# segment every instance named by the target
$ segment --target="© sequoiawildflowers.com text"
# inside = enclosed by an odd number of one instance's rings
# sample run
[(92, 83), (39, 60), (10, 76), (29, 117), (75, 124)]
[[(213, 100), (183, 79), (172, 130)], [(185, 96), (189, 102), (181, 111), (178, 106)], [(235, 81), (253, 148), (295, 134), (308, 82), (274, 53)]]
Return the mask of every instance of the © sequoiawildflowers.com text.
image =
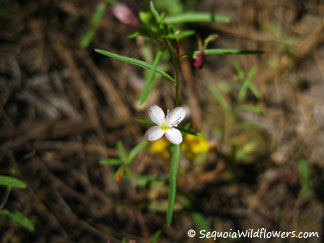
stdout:
[[(311, 232), (289, 231), (269, 231), (265, 228), (261, 228), (261, 229), (236, 230), (234, 231), (231, 229), (228, 231), (223, 232), (213, 231), (200, 230), (199, 233), (198, 237), (201, 238), (212, 238), (215, 240), (218, 238), (266, 238), (264, 239), (271, 238), (300, 238), (300, 239), (304, 238), (319, 237), (319, 232)], [(192, 230), (188, 230), (188, 236), (192, 238), (196, 236), (196, 234), (195, 230), (191, 229)]]

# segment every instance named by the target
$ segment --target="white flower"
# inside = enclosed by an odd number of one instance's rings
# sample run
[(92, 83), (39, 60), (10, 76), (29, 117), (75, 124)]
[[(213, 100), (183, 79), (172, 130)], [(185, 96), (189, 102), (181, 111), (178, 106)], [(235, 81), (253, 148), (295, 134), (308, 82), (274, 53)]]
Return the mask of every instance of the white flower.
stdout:
[(175, 144), (179, 144), (183, 141), (182, 134), (179, 130), (175, 128), (185, 117), (186, 113), (184, 107), (177, 107), (170, 112), (168, 112), (166, 118), (163, 111), (160, 107), (156, 105), (151, 105), (148, 110), (148, 114), (151, 119), (156, 125), (148, 129), (145, 134), (146, 139), (150, 141), (154, 141), (160, 139), (164, 134), (171, 143)]

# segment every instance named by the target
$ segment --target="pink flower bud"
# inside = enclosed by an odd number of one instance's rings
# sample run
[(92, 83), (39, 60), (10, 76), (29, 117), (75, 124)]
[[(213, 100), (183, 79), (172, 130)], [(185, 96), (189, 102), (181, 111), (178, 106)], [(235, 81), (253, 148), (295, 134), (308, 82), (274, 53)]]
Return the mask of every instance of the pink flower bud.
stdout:
[(201, 69), (203, 65), (204, 61), (204, 55), (203, 51), (201, 51), (198, 56), (197, 56), (195, 60), (194, 65), (197, 69)]
[(113, 8), (113, 13), (116, 18), (121, 22), (125, 24), (133, 27), (137, 27), (139, 23), (138, 19), (130, 9), (127, 5), (123, 4), (115, 4)]

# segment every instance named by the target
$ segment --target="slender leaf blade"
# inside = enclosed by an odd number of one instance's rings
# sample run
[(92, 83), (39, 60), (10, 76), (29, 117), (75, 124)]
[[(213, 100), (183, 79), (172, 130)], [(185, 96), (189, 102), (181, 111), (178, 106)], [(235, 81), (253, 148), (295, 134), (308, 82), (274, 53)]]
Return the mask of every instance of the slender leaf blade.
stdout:
[(162, 54), (162, 49), (160, 49), (156, 55), (155, 59), (154, 60), (152, 68), (150, 71), (148, 79), (145, 85), (144, 89), (141, 94), (139, 98), (140, 104), (143, 104), (146, 100), (148, 98), (151, 87), (151, 85), (155, 76), (156, 70), (157, 67), (160, 61)]
[[(252, 67), (245, 80), (244, 81), (242, 86), (239, 92), (238, 98), (239, 100), (239, 102), (241, 102), (246, 98), (248, 89), (250, 88), (251, 90), (258, 99), (260, 97), (259, 93), (256, 88), (255, 88), (251, 82), (251, 81), (255, 75), (256, 71), (256, 68), (254, 67)], [(251, 88), (252, 86), (252, 90)]]
[(166, 35), (165, 37), (168, 39), (179, 39), (187, 37), (195, 34), (196, 32), (193, 30), (185, 30), (187, 31), (182, 31), (178, 33), (173, 34), (171, 33)]
[(231, 118), (233, 118), (233, 115), (231, 107), (227, 100), (225, 98), (217, 88), (213, 86), (209, 86), (209, 89), (212, 93), (218, 103), (221, 107), (225, 113), (227, 115)]
[(179, 24), (184, 23), (203, 22), (219, 22), (226, 23), (230, 22), (230, 21), (229, 17), (216, 14), (207, 13), (191, 12), (193, 13), (188, 13), (171, 16), (165, 17), (164, 22), (168, 24)]
[(153, 235), (151, 243), (152, 242), (153, 243), (157, 243), (159, 236), (160, 238), (161, 230), (159, 230)]
[(149, 125), (154, 125), (152, 126), (156, 125), (153, 121), (149, 120), (141, 119), (136, 119), (137, 122), (143, 123)]
[(211, 227), (207, 220), (204, 216), (204, 215), (199, 212), (192, 212), (191, 211), (190, 216), (195, 224), (196, 227), (199, 232), (202, 230), (206, 230), (208, 232), (212, 231)]
[[(95, 49), (95, 52), (99, 53), (106, 56), (122, 61), (141, 67), (148, 70), (152, 70), (153, 67), (149, 63), (136, 59), (120, 55), (107, 51), (99, 49)], [(158, 69), (157, 69), (154, 71), (166, 78), (175, 83), (175, 81), (170, 75), (165, 72)]]
[(9, 176), (0, 176), (0, 185), (2, 186), (6, 186), (19, 188), (23, 189), (26, 188), (26, 184), (22, 181), (16, 178)]
[(121, 140), (118, 140), (117, 144), (117, 148), (120, 158), (122, 162), (127, 163), (127, 154), (124, 146)]
[[(242, 55), (249, 54), (262, 54), (265, 52), (258, 50), (249, 50), (231, 49), (205, 49), (204, 51), (204, 55), (216, 55), (233, 54), (238, 54)], [(195, 52), (194, 50), (193, 56), (196, 57), (201, 52), (200, 50), (196, 50)]]
[(129, 164), (134, 158), (135, 158), (138, 153), (146, 147), (147, 147), (148, 143), (148, 141), (144, 140), (144, 141), (135, 146), (130, 152), (128, 156), (128, 160), (127, 160)]
[(96, 8), (92, 16), (89, 30), (86, 33), (83, 37), (80, 44), (82, 48), (86, 48), (91, 42), (96, 32), (101, 20), (106, 12), (107, 6), (107, 4), (105, 3), (100, 3)]
[(304, 157), (302, 157), (299, 162), (299, 172), (300, 176), (301, 184), (300, 194), (305, 195), (309, 194), (311, 189), (310, 184), (310, 178), (309, 180), (310, 174), (309, 169), (306, 158)]
[(169, 176), (169, 193), (168, 200), (167, 219), (167, 223), (170, 227), (172, 220), (173, 214), (175, 201), (176, 195), (176, 178), (179, 165), (180, 153), (180, 145), (173, 145), (170, 147), (171, 153), (171, 162)]
[(156, 21), (156, 23), (160, 24), (161, 22), (161, 18), (159, 14), (155, 8), (153, 1), (150, 1), (150, 8), (151, 12), (154, 17)]
[(107, 159), (101, 160), (99, 163), (102, 165), (120, 165), (124, 163), (119, 159), (109, 158)]
[(260, 107), (252, 105), (247, 104), (243, 104), (239, 106), (239, 108), (244, 110), (247, 111), (252, 112), (254, 113), (263, 115), (267, 113), (268, 112), (264, 109)]
[(201, 137), (205, 137), (204, 135), (195, 131), (194, 130), (180, 127), (178, 127), (176, 128), (185, 133), (186, 133), (196, 136)]
[(12, 212), (8, 210), (4, 209), (5, 210), (0, 210), (0, 214), (7, 216), (8, 216), (10, 220), (14, 223), (16, 223), (25, 228), (29, 230), (30, 231), (34, 231), (35, 227), (35, 224), (28, 218), (21, 213), (17, 211), (13, 212)]

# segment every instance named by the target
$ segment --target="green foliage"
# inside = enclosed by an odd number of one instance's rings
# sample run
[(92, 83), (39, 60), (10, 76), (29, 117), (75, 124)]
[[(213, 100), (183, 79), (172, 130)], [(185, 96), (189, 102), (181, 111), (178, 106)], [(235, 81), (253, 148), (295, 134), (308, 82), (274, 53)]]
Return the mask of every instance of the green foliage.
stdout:
[[(149, 70), (145, 86), (138, 100), (142, 104), (147, 100), (154, 84), (155, 73), (157, 73), (170, 80), (175, 84), (176, 98), (175, 106), (179, 105), (180, 88), (179, 75), (179, 59), (186, 57), (195, 57), (203, 50), (194, 51), (184, 54), (179, 57), (179, 44), (177, 40), (191, 36), (195, 34), (195, 30), (179, 30), (175, 31), (173, 24), (179, 25), (187, 23), (200, 22), (209, 22), (214, 21), (227, 23), (231, 20), (228, 17), (210, 13), (189, 12), (185, 13), (183, 12), (186, 7), (183, 5), (183, 1), (175, 0), (165, 0), (161, 1), (157, 0), (158, 6), (164, 6), (168, 12), (175, 15), (166, 17), (164, 13), (159, 14), (152, 0), (149, 3), (149, 11), (139, 12), (139, 18), (142, 24), (140, 25), (135, 33), (128, 37), (133, 38), (139, 36), (146, 37), (154, 41), (154, 43), (159, 45), (157, 53), (153, 55), (152, 46), (141, 53), (145, 61), (119, 55), (105, 50), (95, 49), (96, 52), (112, 58), (132, 64), (143, 68)], [(167, 224), (171, 225), (175, 205), (176, 193), (176, 182), (180, 156), (180, 145), (170, 145), (171, 157), (171, 162), (169, 174), (169, 193), (167, 209)], [(134, 147), (128, 155), (121, 141), (118, 141), (117, 148), (119, 155), (119, 159), (108, 159), (100, 161), (101, 164), (119, 165), (120, 167), (116, 175), (121, 176), (124, 172), (130, 176), (131, 173), (128, 165), (140, 151), (148, 145), (147, 141), (141, 143)], [(207, 49), (208, 42), (215, 40), (218, 35), (211, 35), (205, 40), (204, 51), (204, 55), (245, 54), (262, 54), (262, 51), (254, 50), (224, 49)], [(229, 99), (223, 94), (223, 90), (215, 87), (211, 85), (210, 90), (226, 115), (230, 118), (231, 122), (235, 123), (235, 114)], [(252, 84), (251, 80), (255, 74), (255, 70), (251, 70), (248, 76), (242, 86), (241, 97), (245, 98), (248, 89), (257, 97), (259, 97), (258, 91)], [(174, 78), (164, 71), (157, 69), (161, 59), (164, 60), (164, 50), (168, 50), (168, 57), (173, 66), (174, 72)], [(193, 212), (191, 216), (196, 224), (197, 228), (206, 229), (210, 228), (206, 219), (199, 212)], [(157, 180), (156, 176), (138, 176), (136, 184), (142, 186)], [(205, 137), (201, 134), (194, 131), (188, 127), (177, 127), (180, 131), (196, 136)], [(261, 113), (263, 109), (248, 105), (242, 105), (241, 108), (249, 111)], [(136, 121), (149, 125), (156, 125), (151, 120), (136, 119)], [(159, 237), (159, 233), (156, 233), (157, 236), (152, 239), (153, 243)], [(226, 92), (231, 92), (234, 88), (230, 87)], [(242, 71), (242, 80), (243, 82), (244, 73)]]
[(22, 189), (26, 188), (26, 184), (20, 180), (16, 178), (8, 176), (0, 176), (0, 185), (4, 186), (20, 188)]
[(260, 107), (252, 105), (246, 104), (241, 104), (243, 105), (239, 105), (238, 108), (246, 111), (252, 112), (258, 114), (264, 115), (268, 112), (266, 110)]
[(230, 104), (222, 94), (219, 90), (219, 89), (214, 86), (209, 86), (209, 89), (224, 112), (229, 118), (234, 119), (234, 115), (233, 115), (231, 106)]
[(83, 37), (80, 43), (81, 47), (84, 48), (88, 47), (88, 46), (91, 42), (96, 32), (101, 21), (101, 20), (106, 12), (107, 8), (107, 4), (105, 3), (99, 3), (96, 8), (92, 16), (89, 29)]
[(299, 173), (301, 182), (301, 186), (300, 193), (302, 195), (308, 195), (311, 193), (310, 180), (310, 173), (307, 161), (305, 157), (302, 157), (299, 161)]
[[(115, 59), (129, 63), (143, 68), (146, 69), (151, 70), (154, 68), (150, 64), (140, 60), (123, 56), (107, 51), (99, 49), (95, 49), (96, 52), (109, 57), (115, 58)], [(175, 80), (168, 74), (158, 69), (155, 69), (156, 72), (166, 78), (173, 82), (175, 82)]]
[(212, 230), (210, 225), (207, 220), (202, 213), (198, 212), (192, 212), (191, 211), (190, 216), (195, 224), (197, 231), (204, 230), (208, 231), (206, 232), (211, 232)]
[(226, 23), (230, 22), (230, 21), (229, 17), (224, 16), (216, 14), (192, 12), (193, 13), (187, 13), (171, 16), (169, 16), (165, 18), (164, 22), (168, 24), (181, 24), (185, 23), (204, 22), (219, 22)]
[(260, 98), (260, 95), (257, 89), (253, 84), (251, 81), (254, 76), (255, 76), (256, 72), (256, 68), (254, 67), (253, 66), (249, 73), (247, 77), (244, 81), (242, 86), (239, 92), (238, 98), (239, 102), (242, 102), (245, 98), (246, 100), (247, 95), (247, 91), (250, 90), (254, 94), (256, 98)]
[(184, 38), (194, 35), (196, 32), (193, 30), (188, 30), (186, 31), (180, 31), (173, 34), (174, 33), (171, 33), (164, 36), (168, 39), (178, 39), (176, 40), (183, 38)]
[[(249, 50), (231, 49), (205, 49), (204, 51), (204, 55), (217, 55), (234, 54), (239, 55), (256, 54), (262, 54), (265, 52), (258, 50)], [(191, 54), (185, 53), (182, 57), (193, 55), (193, 57), (195, 57), (199, 55), (201, 51), (200, 50), (196, 50)]]
[(121, 161), (122, 160), (111, 158), (107, 159), (105, 159), (100, 161), (100, 164), (103, 165), (120, 165), (124, 163)]
[(98, 162), (102, 165), (118, 165), (119, 167), (116, 173), (115, 172), (116, 179), (116, 181), (118, 177), (118, 181), (122, 179), (123, 177), (127, 179), (129, 179), (132, 175), (131, 171), (129, 167), (130, 164), (140, 151), (141, 151), (147, 147), (148, 143), (148, 141), (144, 140), (144, 141), (137, 145), (131, 150), (129, 154), (127, 154), (126, 150), (121, 140), (118, 140), (117, 145), (117, 150), (119, 155), (119, 159), (113, 158), (108, 158), (100, 161)]
[(140, 151), (147, 147), (148, 143), (148, 141), (144, 140), (144, 141), (134, 147), (130, 152), (128, 156), (127, 161), (129, 163), (133, 160)]
[(155, 76), (156, 70), (157, 67), (160, 61), (161, 56), (162, 54), (162, 50), (160, 49), (156, 55), (156, 56), (153, 63), (152, 69), (150, 71), (149, 76), (144, 89), (141, 94), (139, 98), (140, 102), (140, 104), (143, 104), (147, 99), (149, 95), (151, 87), (151, 85)]
[(123, 163), (127, 163), (127, 154), (124, 146), (121, 140), (118, 140), (117, 144), (117, 148), (119, 155), (119, 157)]
[(9, 217), (10, 221), (14, 223), (18, 224), (23, 227), (30, 231), (34, 231), (35, 227), (34, 223), (29, 219), (26, 217), (21, 213), (17, 211), (13, 212), (9, 211), (10, 210), (2, 209), (4, 210), (0, 210), (0, 214), (4, 215), (8, 217)]
[(152, 242), (153, 243), (157, 243), (158, 241), (159, 236), (160, 238), (161, 230), (159, 230), (153, 235), (151, 243)]
[(167, 223), (169, 226), (171, 225), (174, 207), (175, 200), (176, 196), (176, 177), (179, 165), (180, 155), (180, 145), (171, 145), (170, 149), (171, 153), (171, 162), (169, 176), (169, 193), (168, 202), (167, 219)]

